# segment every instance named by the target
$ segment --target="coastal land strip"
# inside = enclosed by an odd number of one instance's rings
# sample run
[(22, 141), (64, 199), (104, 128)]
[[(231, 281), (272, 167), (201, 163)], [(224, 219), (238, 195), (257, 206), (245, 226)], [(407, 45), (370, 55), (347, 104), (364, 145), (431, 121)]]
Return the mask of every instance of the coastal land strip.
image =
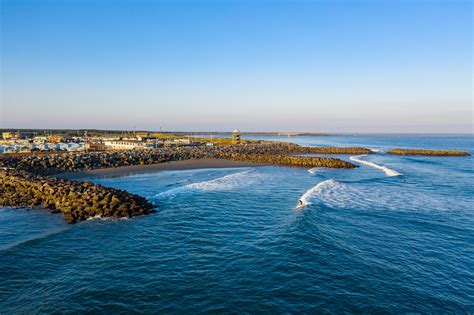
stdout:
[(170, 170), (185, 170), (196, 169), (219, 168), (226, 168), (249, 167), (264, 166), (270, 164), (265, 164), (242, 161), (212, 158), (185, 160), (165, 162), (157, 164), (137, 165), (123, 166), (112, 168), (103, 168), (84, 171), (63, 173), (52, 176), (59, 178), (74, 180), (82, 180), (90, 178), (105, 177), (119, 177), (136, 174), (150, 173), (154, 172)]
[[(372, 150), (358, 147), (346, 148), (316, 147), (303, 147), (292, 143), (257, 141), (233, 145), (211, 146), (195, 146), (121, 151), (108, 151), (17, 156), (0, 156), (0, 206), (19, 207), (35, 207), (47, 209), (56, 213), (61, 213), (70, 224), (95, 217), (131, 217), (153, 213), (158, 205), (154, 204), (142, 197), (125, 191), (106, 187), (83, 180), (98, 176), (120, 176), (137, 173), (146, 173), (152, 171), (180, 169), (243, 167), (263, 165), (278, 165), (300, 167), (325, 167), (343, 169), (352, 169), (359, 166), (347, 161), (331, 157), (309, 156), (299, 156), (294, 154), (374, 154)], [(426, 155), (428, 150), (422, 150)]]
[[(309, 150), (296, 144), (273, 142), (254, 142), (256, 143), (208, 147), (204, 146), (149, 149), (140, 150), (89, 152), (42, 155), (8, 156), (4, 155), (0, 157), (0, 206), (44, 208), (54, 213), (62, 213), (67, 222), (72, 223), (96, 217), (131, 217), (153, 213), (158, 206), (140, 196), (121, 190), (106, 187), (83, 180), (92, 175), (105, 176), (145, 172), (152, 170), (250, 166), (270, 164), (275, 165), (314, 167), (353, 168), (358, 167), (349, 162), (333, 158), (322, 157), (292, 156), (292, 154), (305, 153)], [(343, 148), (344, 152), (360, 151), (360, 148)], [(79, 174), (74, 179), (73, 173)], [(340, 149), (334, 150), (340, 154)], [(331, 151), (325, 149), (324, 153)]]

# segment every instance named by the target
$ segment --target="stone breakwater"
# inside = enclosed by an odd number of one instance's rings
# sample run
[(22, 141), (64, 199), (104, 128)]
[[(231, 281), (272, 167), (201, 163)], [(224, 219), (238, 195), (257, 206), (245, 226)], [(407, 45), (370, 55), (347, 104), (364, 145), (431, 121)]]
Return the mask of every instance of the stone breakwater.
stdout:
[(62, 213), (64, 217), (68, 222), (72, 223), (98, 216), (105, 217), (130, 217), (152, 213), (154, 206), (144, 198), (124, 191), (108, 188), (88, 182), (81, 182), (47, 177), (52, 174), (135, 165), (147, 165), (173, 161), (208, 158), (218, 158), (269, 164), (305, 167), (353, 168), (358, 167), (350, 162), (332, 158), (297, 156), (291, 154), (314, 153), (340, 153), (344, 154), (365, 153), (367, 149), (359, 148), (308, 148), (289, 143), (260, 142), (233, 146), (165, 148), (145, 150), (115, 151), (82, 153), (71, 153), (44, 155), (14, 156), (6, 156), (0, 157), (0, 165), (3, 169), (0, 173), (0, 206), (27, 207), (39, 207)]
[(297, 153), (318, 154), (340, 154), (355, 155), (370, 154), (374, 154), (375, 152), (369, 149), (360, 147), (300, 147), (295, 149)]
[(391, 150), (387, 151), (388, 154), (399, 155), (409, 155), (430, 156), (470, 156), (471, 154), (467, 152), (461, 151), (436, 150), (414, 149), (406, 149), (396, 148)]
[[(358, 148), (310, 148), (288, 143), (265, 143), (215, 147), (191, 147), (167, 148), (144, 150), (116, 151), (81, 153), (75, 153), (44, 155), (17, 156), (0, 158), (0, 167), (9, 167), (37, 174), (48, 175), (66, 172), (73, 172), (96, 169), (134, 165), (146, 165), (174, 161), (207, 158), (222, 158), (226, 159), (233, 154), (238, 154), (241, 161), (256, 161), (255, 155), (261, 155), (260, 159), (267, 159), (265, 163), (282, 164), (273, 156), (295, 154), (316, 153), (323, 149), (327, 155), (331, 151), (346, 154), (366, 154), (368, 149)], [(334, 159), (319, 158), (319, 167), (331, 167), (352, 168), (356, 166), (348, 162), (342, 163), (335, 163)], [(292, 164), (283, 165), (306, 166), (306, 158), (302, 157), (291, 158)], [(301, 159), (304, 164), (297, 161)]]
[(349, 162), (338, 159), (332, 158), (311, 157), (305, 156), (272, 155), (244, 154), (235, 153), (233, 154), (229, 154), (225, 157), (233, 160), (244, 161), (248, 161), (257, 163), (283, 165), (288, 166), (309, 167), (313, 168), (315, 167), (338, 168), (356, 168), (357, 166)]
[(10, 170), (0, 170), (0, 205), (15, 207), (37, 207), (48, 209), (52, 212), (62, 213), (66, 222), (73, 223), (95, 217), (131, 217), (153, 213), (155, 206), (142, 197), (124, 191), (106, 187), (88, 182), (79, 182), (61, 179), (38, 176), (24, 171)]

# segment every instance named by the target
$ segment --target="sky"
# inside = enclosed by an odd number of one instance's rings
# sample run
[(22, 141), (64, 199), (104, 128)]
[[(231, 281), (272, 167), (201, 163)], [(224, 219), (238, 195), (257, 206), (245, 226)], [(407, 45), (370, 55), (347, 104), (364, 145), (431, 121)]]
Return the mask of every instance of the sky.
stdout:
[(282, 131), (388, 133), (473, 133), (472, 42), (472, 1), (452, 0), (291, 0), (171, 0), (167, 1), (79, 0), (1, 0), (1, 61), (0, 128), (87, 128), (136, 130), (229, 131), (236, 128), (246, 131)]

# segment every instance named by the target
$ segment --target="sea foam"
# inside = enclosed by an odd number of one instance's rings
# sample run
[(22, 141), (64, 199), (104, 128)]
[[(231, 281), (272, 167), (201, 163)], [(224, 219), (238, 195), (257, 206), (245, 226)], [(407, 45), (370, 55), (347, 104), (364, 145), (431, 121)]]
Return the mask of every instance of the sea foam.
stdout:
[(321, 182), (316, 185), (305, 192), (299, 199), (299, 203), (296, 208), (301, 208), (309, 205), (317, 201), (324, 201), (317, 198), (331, 192), (335, 192), (339, 190), (339, 188), (344, 188), (342, 183), (338, 182), (334, 179), (330, 179)]
[(250, 185), (261, 179), (263, 175), (257, 173), (254, 169), (247, 170), (230, 174), (211, 180), (193, 183), (178, 187), (159, 193), (154, 198), (160, 198), (173, 197), (179, 194), (188, 192), (203, 191), (226, 191), (231, 190)]
[[(319, 183), (305, 192), (299, 199), (297, 207), (299, 209), (309, 205), (319, 203), (334, 208), (346, 209), (351, 208), (366, 210), (381, 209), (399, 211), (446, 211), (446, 205), (444, 197), (424, 190), (414, 190), (403, 186), (371, 185), (356, 183), (343, 183), (333, 179), (329, 179)], [(467, 202), (459, 205), (461, 210), (469, 209)]]
[(372, 167), (381, 170), (388, 176), (398, 176), (402, 175), (402, 174), (394, 170), (384, 166), (379, 165), (375, 163), (367, 161), (361, 159), (361, 157), (365, 156), (367, 155), (360, 155), (356, 156), (352, 156), (349, 158), (352, 162), (353, 161)]

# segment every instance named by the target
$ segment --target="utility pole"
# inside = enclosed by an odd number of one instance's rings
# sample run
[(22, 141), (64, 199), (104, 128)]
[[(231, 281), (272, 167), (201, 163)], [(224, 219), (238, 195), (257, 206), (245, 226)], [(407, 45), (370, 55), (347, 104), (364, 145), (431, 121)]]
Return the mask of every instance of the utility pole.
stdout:
[(85, 151), (87, 154), (88, 150), (88, 146), (87, 148), (88, 140), (87, 131), (86, 129), (84, 134), (85, 136)]

